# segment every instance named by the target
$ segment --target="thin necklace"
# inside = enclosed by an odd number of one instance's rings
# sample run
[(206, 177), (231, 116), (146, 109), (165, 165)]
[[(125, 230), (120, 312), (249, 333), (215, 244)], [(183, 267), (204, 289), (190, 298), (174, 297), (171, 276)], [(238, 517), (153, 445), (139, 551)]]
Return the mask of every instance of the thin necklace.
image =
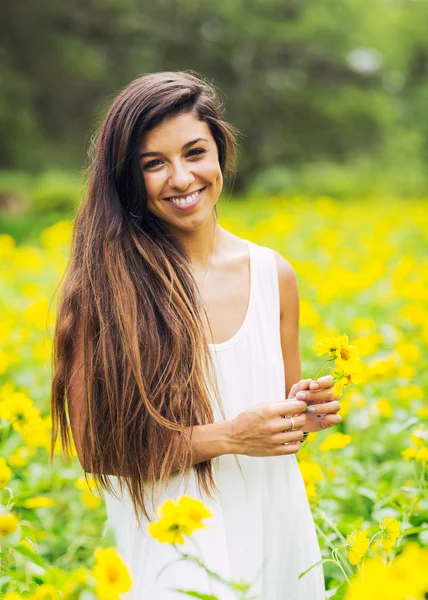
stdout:
[(213, 246), (210, 255), (209, 262), (202, 289), (202, 291), (200, 291), (196, 283), (196, 290), (200, 300), (203, 306), (207, 313), (209, 311), (208, 307), (205, 304), (202, 297), (202, 293), (205, 287), (206, 282), (207, 280), (211, 265), (211, 261), (215, 246), (216, 241), (217, 227), (216, 225), (215, 232)]

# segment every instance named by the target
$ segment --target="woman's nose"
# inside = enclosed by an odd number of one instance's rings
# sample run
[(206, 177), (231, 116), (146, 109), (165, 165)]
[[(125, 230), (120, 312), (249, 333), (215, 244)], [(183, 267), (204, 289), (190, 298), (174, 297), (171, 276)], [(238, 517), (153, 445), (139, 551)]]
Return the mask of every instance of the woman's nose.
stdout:
[(186, 190), (194, 179), (193, 175), (188, 168), (180, 164), (176, 164), (178, 165), (173, 166), (169, 181), (170, 188), (176, 188)]

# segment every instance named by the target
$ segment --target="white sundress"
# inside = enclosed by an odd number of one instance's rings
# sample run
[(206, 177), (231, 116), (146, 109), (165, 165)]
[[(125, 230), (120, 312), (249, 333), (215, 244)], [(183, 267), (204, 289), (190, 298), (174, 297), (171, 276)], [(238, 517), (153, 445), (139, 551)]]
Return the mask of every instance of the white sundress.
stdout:
[[(193, 469), (188, 480), (177, 473), (171, 477), (167, 490), (158, 497), (155, 508), (169, 498), (174, 499), (184, 494), (202, 499), (214, 515), (205, 521), (206, 526), (192, 535), (202, 555), (197, 552), (194, 544), (188, 538), (180, 549), (203, 559), (207, 567), (230, 580), (252, 582), (251, 594), (260, 600), (324, 600), (325, 592), (322, 564), (316, 567), (300, 580), (297, 575), (322, 558), (314, 523), (296, 456), (292, 455), (265, 457), (238, 456), (245, 478), (244, 482), (233, 455), (224, 455), (213, 460), (219, 493), (214, 501), (199, 493)], [(273, 250), (247, 240), (250, 256), (250, 298), (245, 319), (238, 332), (228, 341), (210, 346), (217, 374), (220, 394), (227, 419), (232, 419), (245, 409), (258, 404), (282, 401), (286, 396), (283, 361), (280, 338), (280, 314), (278, 276)], [(172, 589), (178, 588), (216, 595), (221, 600), (235, 600), (238, 596), (220, 582), (211, 581), (202, 569), (193, 563), (179, 561), (166, 568), (157, 581), (156, 576), (165, 565), (177, 559), (174, 547), (151, 538), (147, 530), (147, 520), (142, 519), (142, 527), (138, 527), (130, 497), (125, 488), (120, 500), (104, 491), (109, 525), (115, 534), (118, 551), (126, 562), (133, 580), (133, 589), (122, 597), (127, 600), (175, 600), (186, 597)], [(215, 421), (223, 420), (218, 407), (214, 402)], [(120, 496), (116, 477), (109, 478)], [(153, 520), (157, 519), (148, 501), (150, 515)]]

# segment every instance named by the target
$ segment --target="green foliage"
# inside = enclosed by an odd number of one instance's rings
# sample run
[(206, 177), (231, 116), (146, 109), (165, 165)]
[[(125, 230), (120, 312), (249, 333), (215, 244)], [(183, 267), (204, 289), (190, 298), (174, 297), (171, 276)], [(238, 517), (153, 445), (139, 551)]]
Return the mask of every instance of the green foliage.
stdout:
[[(387, 187), (388, 177), (395, 175), (393, 182), (404, 196), (427, 188), (428, 122), (426, 118), (428, 59), (428, 40), (426, 33), (428, 2), (367, 0), (319, 1), (254, 0), (250, 4), (242, 2), (172, 2), (142, 3), (137, 0), (103, 0), (85, 5), (84, 12), (74, 3), (59, 3), (49, 0), (32, 3), (16, 0), (3, 8), (4, 27), (0, 60), (3, 75), (0, 96), (0, 136), (4, 145), (0, 154), (0, 167), (41, 172), (49, 166), (74, 170), (82, 166), (92, 130), (116, 92), (139, 74), (163, 70), (193, 69), (209, 79), (223, 92), (227, 116), (243, 133), (236, 189), (240, 194), (252, 179), (267, 170), (276, 180), (273, 189), (287, 189), (289, 173), (309, 165), (339, 164), (357, 168), (347, 187), (344, 180), (327, 193), (345, 194), (361, 177), (357, 162), (373, 163), (373, 168), (362, 172), (368, 189), (372, 176), (377, 189)], [(57, 194), (53, 191), (51, 197), (36, 198), (38, 206), (51, 205)], [(282, 175), (270, 173), (278, 164), (288, 170)], [(58, 201), (73, 206), (71, 196)], [(336, 178), (349, 179), (347, 169)]]

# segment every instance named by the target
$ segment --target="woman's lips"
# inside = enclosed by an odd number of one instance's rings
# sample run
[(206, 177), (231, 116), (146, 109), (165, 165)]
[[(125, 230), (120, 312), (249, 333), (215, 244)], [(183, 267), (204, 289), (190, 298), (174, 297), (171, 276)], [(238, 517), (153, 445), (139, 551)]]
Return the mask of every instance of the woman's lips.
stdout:
[(192, 202), (188, 204), (184, 204), (180, 205), (175, 203), (170, 200), (166, 200), (166, 203), (167, 202), (175, 208), (179, 210), (187, 210), (191, 209), (196, 206), (199, 202), (206, 188), (206, 187), (200, 189), (198, 195)]

